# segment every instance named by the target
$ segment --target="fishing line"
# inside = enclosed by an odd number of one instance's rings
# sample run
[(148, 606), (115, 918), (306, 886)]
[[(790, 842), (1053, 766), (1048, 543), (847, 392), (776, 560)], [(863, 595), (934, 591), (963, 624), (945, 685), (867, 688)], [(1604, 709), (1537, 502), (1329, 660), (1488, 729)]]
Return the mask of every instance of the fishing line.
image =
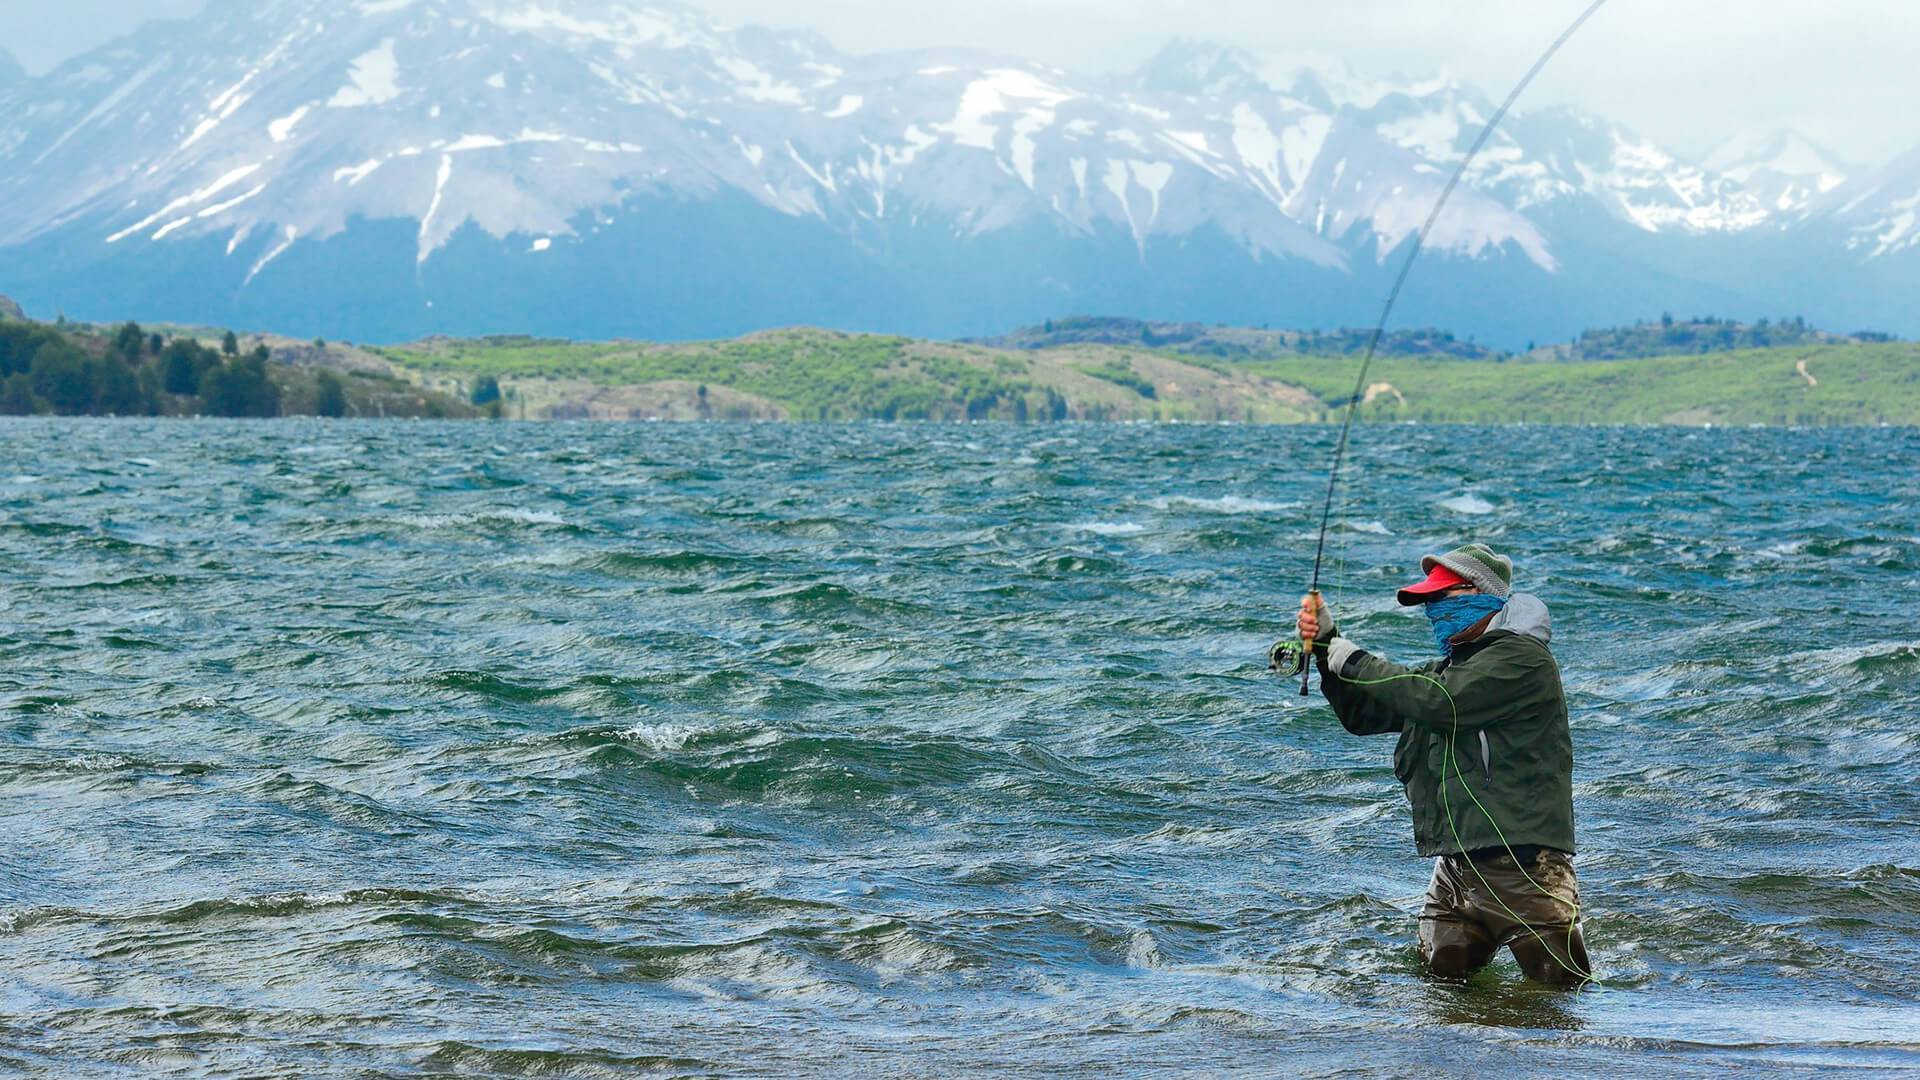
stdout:
[[(1387, 323), (1414, 266), (1447, 203), (1508, 112), (1558, 52), (1608, 1), (1593, 0), (1532, 65), (1488, 120), (1442, 190), (1400, 268), (1373, 329), (1346, 410), (1331, 463), (1316, 546), (1309, 596), (1319, 601), (1324, 556), (1341, 470), (1356, 416), (1367, 389), (1367, 377)], [(1448, 703), (1453, 717), (1447, 740), (1447, 761), (1464, 792), (1485, 817), (1525, 880), (1543, 895), (1567, 905), (1571, 910), (1564, 960), (1533, 925), (1512, 909), (1463, 850), (1461, 856), (1499, 907), (1539, 943), (1560, 967), (1581, 980), (1581, 985), (1598, 982), (1591, 973), (1571, 966), (1573, 936), (1581, 924), (1577, 891), (1569, 902), (1536, 881), (1515, 853), (1495, 819), (1466, 782), (1454, 750), (1460, 721), (1456, 702), (1441, 680), (1417, 671), (1369, 681), (1348, 680), (1337, 672), (1330, 673), (1353, 686), (1377, 685), (1404, 679), (1422, 679), (1438, 688)], [(1314, 643), (1302, 642), (1299, 649), (1301, 696), (1308, 696)], [(1448, 794), (1445, 768), (1439, 783), (1443, 810), (1456, 847), (1463, 846)], [(1276, 646), (1269, 661), (1278, 669), (1281, 664), (1281, 646)], [(1319, 603), (1316, 613), (1326, 611), (1324, 603)]]
[[(1562, 47), (1608, 2), (1595, 0), (1552, 43), (1515, 86), (1488, 121), (1448, 181), (1415, 238), (1414, 243), (1403, 262), (1368, 341), (1352, 396), (1349, 400), (1331, 464), (1314, 559), (1310, 591), (1316, 594), (1320, 591), (1323, 560), (1339, 478), (1356, 413), (1365, 395), (1367, 376), (1390, 317), (1411, 272), (1448, 201), (1507, 113)], [(1307, 695), (1308, 670), (1302, 671), (1301, 695)]]
[[(1534, 879), (1512, 848), (1493, 815), (1479, 800), (1460, 769), (1455, 751), (1459, 722), (1457, 703), (1443, 681), (1423, 672), (1408, 672), (1373, 680), (1355, 680), (1330, 670), (1331, 675), (1352, 686), (1376, 686), (1403, 680), (1419, 680), (1432, 684), (1447, 700), (1452, 719), (1447, 742), (1447, 759), (1460, 786), (1491, 826), (1504, 849), (1528, 884), (1540, 893), (1569, 907), (1572, 913), (1569, 920), (1565, 956), (1571, 959), (1574, 935), (1580, 927), (1581, 911), (1577, 888), (1571, 898), (1562, 897)], [(1572, 966), (1547, 942), (1538, 929), (1512, 909), (1483, 874), (1474, 860), (1466, 856), (1447, 790), (1447, 776), (1444, 768), (1439, 786), (1443, 810), (1456, 848), (1462, 848), (1461, 858), (1471, 869), (1494, 902), (1535, 940), (1561, 968), (1581, 980), (1581, 984), (1604, 985), (1592, 973)]]

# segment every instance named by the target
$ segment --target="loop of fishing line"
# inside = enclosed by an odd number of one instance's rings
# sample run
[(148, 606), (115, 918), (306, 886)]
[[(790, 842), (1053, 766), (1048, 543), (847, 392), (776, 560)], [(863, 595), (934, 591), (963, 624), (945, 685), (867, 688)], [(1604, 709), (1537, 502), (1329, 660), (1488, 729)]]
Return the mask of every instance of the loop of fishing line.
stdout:
[[(1319, 599), (1324, 556), (1341, 471), (1357, 412), (1364, 398), (1367, 377), (1386, 326), (1408, 278), (1446, 204), (1508, 112), (1562, 47), (1608, 2), (1594, 0), (1548, 47), (1494, 112), (1452, 174), (1418, 233), (1395, 279), (1367, 345), (1331, 461), (1313, 565), (1309, 596)], [(1527, 882), (1544, 895), (1571, 907), (1566, 956), (1572, 957), (1573, 935), (1579, 928), (1580, 912), (1577, 891), (1571, 903), (1536, 882), (1514, 851), (1494, 817), (1478, 799), (1460, 771), (1454, 747), (1459, 725), (1458, 709), (1450, 692), (1441, 681), (1423, 673), (1409, 673), (1371, 681), (1357, 681), (1332, 673), (1353, 686), (1377, 685), (1402, 679), (1424, 679), (1439, 688), (1454, 713), (1447, 743), (1447, 758), (1462, 789), (1482, 813)], [(1312, 665), (1308, 660), (1315, 643), (1296, 640), (1277, 643), (1269, 652), (1270, 669), (1301, 678), (1300, 695), (1308, 696)], [(1561, 967), (1581, 980), (1581, 986), (1601, 983), (1588, 971), (1576, 970), (1554, 950), (1536, 928), (1509, 907), (1471, 859), (1465, 860), (1496, 903), (1534, 938)], [(1443, 768), (1440, 785), (1442, 804), (1456, 847), (1461, 845)]]
[[(1375, 686), (1403, 680), (1422, 680), (1436, 687), (1447, 701), (1452, 715), (1446, 747), (1448, 764), (1460, 786), (1494, 831), (1507, 855), (1519, 869), (1524, 879), (1541, 894), (1570, 908), (1572, 913), (1568, 925), (1566, 955), (1571, 958), (1574, 936), (1580, 927), (1581, 911), (1577, 889), (1571, 899), (1557, 894), (1534, 879), (1507, 839), (1494, 816), (1480, 801), (1460, 769), (1455, 749), (1459, 725), (1458, 709), (1454, 697), (1441, 680), (1423, 672), (1407, 672), (1373, 680), (1354, 680), (1335, 672), (1328, 672), (1345, 683), (1356, 686)], [(1447, 774), (1443, 766), (1440, 786), (1442, 807), (1456, 848), (1461, 849), (1463, 859), (1499, 907), (1538, 942), (1563, 970), (1579, 978), (1582, 985), (1605, 985), (1590, 972), (1578, 970), (1561, 957), (1534, 926), (1510, 907), (1484, 875), (1475, 861), (1466, 857), (1447, 789)]]

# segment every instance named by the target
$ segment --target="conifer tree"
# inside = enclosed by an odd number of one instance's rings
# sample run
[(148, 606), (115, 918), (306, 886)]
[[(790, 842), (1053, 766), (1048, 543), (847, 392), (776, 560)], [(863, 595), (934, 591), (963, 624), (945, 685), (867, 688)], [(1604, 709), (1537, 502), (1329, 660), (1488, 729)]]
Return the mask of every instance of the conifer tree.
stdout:
[(337, 418), (345, 416), (347, 409), (347, 402), (344, 386), (339, 377), (332, 371), (322, 370), (318, 375), (316, 381), (316, 396), (315, 413), (321, 417)]
[(115, 353), (130, 362), (137, 362), (141, 354), (145, 341), (145, 333), (137, 323), (129, 321), (118, 330), (113, 340), (112, 348)]

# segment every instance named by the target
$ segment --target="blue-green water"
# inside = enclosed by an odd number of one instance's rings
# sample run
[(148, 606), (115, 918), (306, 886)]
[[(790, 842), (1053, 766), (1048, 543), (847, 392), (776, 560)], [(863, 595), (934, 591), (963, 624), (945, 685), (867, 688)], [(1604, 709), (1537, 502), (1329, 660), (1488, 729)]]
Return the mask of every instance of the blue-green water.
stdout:
[(1516, 555), (1523, 586), (1551, 603), (1572, 706), (1587, 934), (1606, 985), (1573, 996), (1521, 988), (1509, 962), (1469, 987), (1431, 984), (1417, 974), (1411, 913), (1425, 882), (1384, 740), (1358, 740), (1262, 668), (1303, 587), (1330, 430), (1178, 427), (606, 426), (6, 421), (0, 434), (0, 1068), (67, 1076), (834, 1074), (1717, 1074), (1734, 1067), (1920, 1070), (1920, 473), (1920, 433), (1371, 428), (1360, 431), (1336, 549), (1334, 607), (1349, 635), (1409, 661), (1431, 642), (1389, 597), (1423, 552), (1478, 537)]

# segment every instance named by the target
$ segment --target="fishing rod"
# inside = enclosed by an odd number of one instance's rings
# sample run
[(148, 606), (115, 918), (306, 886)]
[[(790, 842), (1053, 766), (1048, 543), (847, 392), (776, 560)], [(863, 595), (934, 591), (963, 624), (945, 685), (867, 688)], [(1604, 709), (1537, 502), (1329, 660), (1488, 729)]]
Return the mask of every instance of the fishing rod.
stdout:
[[(1367, 376), (1387, 323), (1413, 267), (1446, 204), (1507, 113), (1561, 48), (1606, 4), (1607, 0), (1594, 0), (1534, 63), (1490, 118), (1442, 190), (1402, 264), (1371, 335), (1346, 412), (1330, 467), (1308, 596), (1316, 614), (1321, 610), (1320, 589), (1323, 561), (1339, 479), (1355, 416), (1364, 399)], [(1405, 679), (1422, 680), (1432, 684), (1445, 698), (1453, 717), (1446, 744), (1447, 760), (1459, 785), (1487, 820), (1524, 877), (1538, 892), (1572, 907), (1566, 942), (1558, 952), (1540, 931), (1510, 907), (1471, 859), (1468, 864), (1487, 892), (1518, 925), (1524, 928), (1556, 964), (1584, 984), (1596, 982), (1590, 970), (1572, 963), (1575, 934), (1581, 920), (1577, 895), (1562, 898), (1533, 878), (1506, 839), (1505, 833), (1466, 781), (1453, 750), (1459, 727), (1458, 706), (1443, 681), (1417, 670), (1358, 685), (1373, 685)], [(1284, 675), (1300, 675), (1300, 695), (1309, 695), (1313, 640), (1281, 640), (1270, 652), (1270, 666)], [(1442, 766), (1440, 792), (1444, 814), (1457, 847), (1462, 845)]]
[[(1609, 0), (1595, 0), (1558, 36), (1519, 81), (1490, 118), (1445, 185), (1402, 264), (1368, 342), (1344, 418), (1330, 467), (1309, 592), (1316, 614), (1320, 608), (1323, 561), (1338, 484), (1355, 417), (1365, 395), (1368, 374), (1386, 326), (1412, 270), (1445, 206), (1508, 112), (1557, 53)], [(1300, 696), (1308, 697), (1314, 641), (1283, 640), (1269, 651), (1270, 669), (1289, 676), (1297, 674), (1301, 678)]]

